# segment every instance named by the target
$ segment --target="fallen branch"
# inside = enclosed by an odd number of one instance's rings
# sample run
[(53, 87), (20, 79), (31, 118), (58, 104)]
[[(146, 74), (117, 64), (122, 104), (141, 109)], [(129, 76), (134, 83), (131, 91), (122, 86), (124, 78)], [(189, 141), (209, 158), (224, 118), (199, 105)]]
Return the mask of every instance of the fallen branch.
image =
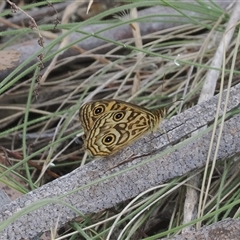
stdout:
[(226, 219), (208, 226), (205, 226), (198, 230), (194, 231), (190, 231), (175, 237), (171, 238), (166, 238), (160, 240), (201, 240), (205, 239), (214, 240), (239, 240), (240, 232), (240, 219), (232, 219), (228, 218)]

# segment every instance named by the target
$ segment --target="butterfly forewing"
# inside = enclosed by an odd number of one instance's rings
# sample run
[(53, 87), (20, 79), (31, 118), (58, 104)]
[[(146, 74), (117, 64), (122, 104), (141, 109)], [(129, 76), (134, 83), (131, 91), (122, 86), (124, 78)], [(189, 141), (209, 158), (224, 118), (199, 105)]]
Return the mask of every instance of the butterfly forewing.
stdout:
[(143, 112), (146, 112), (147, 115), (150, 111), (142, 107), (137, 106), (137, 105), (126, 102), (120, 100), (110, 99), (107, 99), (103, 100), (99, 100), (91, 101), (85, 104), (80, 108), (79, 113), (79, 119), (82, 125), (83, 129), (88, 131), (92, 128), (94, 121), (104, 114), (111, 111), (118, 110), (128, 110), (129, 108), (138, 109)]

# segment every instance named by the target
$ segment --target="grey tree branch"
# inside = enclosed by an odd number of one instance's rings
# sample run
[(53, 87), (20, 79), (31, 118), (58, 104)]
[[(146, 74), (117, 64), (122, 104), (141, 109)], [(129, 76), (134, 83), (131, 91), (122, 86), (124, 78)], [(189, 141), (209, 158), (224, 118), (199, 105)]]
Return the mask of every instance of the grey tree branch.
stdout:
[[(97, 159), (52, 182), (43, 186), (38, 189), (27, 194), (4, 206), (0, 210), (0, 226), (9, 218), (20, 211), (26, 209), (32, 210), (27, 214), (17, 218), (2, 231), (0, 235), (0, 239), (18, 239), (23, 238), (28, 239), (41, 232), (48, 230), (58, 224), (59, 227), (75, 218), (78, 214), (68, 207), (56, 202), (58, 198), (74, 207), (84, 214), (96, 212), (112, 207), (118, 203), (124, 201), (137, 195), (145, 190), (196, 169), (204, 166), (208, 151), (211, 132), (207, 132), (195, 139), (187, 139), (177, 144), (181, 139), (202, 126), (212, 124), (215, 115), (218, 98), (217, 95), (209, 100), (198, 105), (162, 123), (161, 127), (166, 133), (164, 134), (160, 131), (145, 137), (144, 137), (115, 156), (103, 159)], [(236, 114), (226, 121), (223, 132), (218, 157), (218, 161), (231, 157), (240, 152), (240, 114)], [(239, 107), (240, 103), (240, 83), (231, 89), (228, 105), (228, 111)], [(31, 205), (47, 198), (52, 198), (53, 203), (39, 208), (36, 210), (30, 209)], [(224, 94), (221, 109), (225, 106), (225, 94)], [(213, 147), (214, 153), (216, 140)], [(155, 154), (152, 153), (153, 149)]]
[(201, 229), (194, 231), (190, 231), (175, 237), (171, 238), (166, 238), (160, 240), (200, 240), (204, 239), (215, 240), (239, 240), (240, 232), (240, 219), (234, 219), (228, 218), (226, 219), (208, 226), (202, 227)]

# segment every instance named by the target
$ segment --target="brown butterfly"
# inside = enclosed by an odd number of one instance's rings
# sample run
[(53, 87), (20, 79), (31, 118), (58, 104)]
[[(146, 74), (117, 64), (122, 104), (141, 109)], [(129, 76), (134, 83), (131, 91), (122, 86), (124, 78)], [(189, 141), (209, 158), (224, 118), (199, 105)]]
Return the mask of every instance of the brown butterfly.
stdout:
[(79, 114), (79, 118), (84, 131), (83, 141), (84, 139), (84, 147), (91, 156), (107, 156), (115, 153), (139, 138), (147, 132), (156, 130), (165, 114), (165, 109), (149, 110), (143, 107), (116, 99), (107, 99), (105, 100), (98, 100), (89, 102), (80, 107)]

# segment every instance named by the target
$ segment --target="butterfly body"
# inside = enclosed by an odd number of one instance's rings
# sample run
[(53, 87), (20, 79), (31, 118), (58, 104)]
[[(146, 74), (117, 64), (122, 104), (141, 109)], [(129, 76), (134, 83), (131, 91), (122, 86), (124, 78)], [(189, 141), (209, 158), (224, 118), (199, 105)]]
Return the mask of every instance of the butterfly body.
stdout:
[(124, 147), (128, 145), (149, 131), (154, 131), (158, 126), (163, 115), (163, 110), (156, 110), (152, 111), (134, 104), (114, 99), (109, 99), (105, 100), (100, 100), (88, 102), (81, 107), (79, 113), (79, 118), (84, 130), (84, 135), (83, 137), (85, 149), (93, 156), (107, 156), (115, 153)]

